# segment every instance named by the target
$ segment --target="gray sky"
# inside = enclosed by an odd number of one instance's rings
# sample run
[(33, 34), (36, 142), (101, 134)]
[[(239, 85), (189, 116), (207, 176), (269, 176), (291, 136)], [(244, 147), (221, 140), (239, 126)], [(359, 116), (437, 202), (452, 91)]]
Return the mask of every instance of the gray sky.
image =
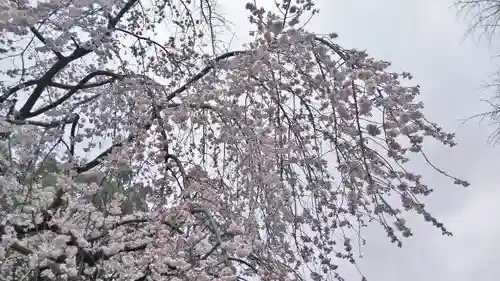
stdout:
[[(472, 38), (463, 39), (467, 26), (466, 21), (457, 19), (451, 0), (424, 0), (412, 1), (390, 0), (315, 0), (322, 12), (309, 26), (310, 30), (322, 33), (337, 32), (339, 36), (338, 43), (345, 47), (364, 49), (373, 57), (393, 62), (393, 70), (407, 70), (415, 76), (414, 82), (421, 86), (422, 94), (421, 98), (426, 104), (426, 113), (428, 118), (457, 133), (458, 146), (452, 149), (431, 143), (426, 148), (426, 152), (436, 165), (457, 176), (471, 182), (471, 187), (466, 189), (457, 188), (447, 179), (431, 170), (420, 162), (414, 165), (426, 178), (428, 185), (435, 190), (434, 195), (425, 202), (436, 217), (445, 223), (450, 231), (454, 232), (454, 237), (442, 237), (439, 231), (418, 218), (409, 221), (416, 235), (405, 243), (401, 250), (390, 243), (380, 227), (373, 227), (364, 232), (364, 236), (368, 241), (360, 267), (369, 280), (399, 281), (444, 280), (464, 281), (477, 280), (495, 280), (500, 274), (500, 242), (500, 221), (496, 216), (500, 211), (500, 171), (496, 167), (500, 162), (500, 146), (495, 148), (486, 141), (493, 128), (474, 120), (463, 125), (461, 120), (488, 109), (480, 100), (492, 94), (482, 89), (483, 82), (488, 79), (500, 61), (492, 61), (492, 55), (487, 44), (480, 44)], [(223, 0), (223, 8), (226, 16), (237, 26), (239, 35), (244, 33), (246, 21), (243, 11), (242, 1)], [(347, 280), (358, 280), (356, 273), (345, 267)]]

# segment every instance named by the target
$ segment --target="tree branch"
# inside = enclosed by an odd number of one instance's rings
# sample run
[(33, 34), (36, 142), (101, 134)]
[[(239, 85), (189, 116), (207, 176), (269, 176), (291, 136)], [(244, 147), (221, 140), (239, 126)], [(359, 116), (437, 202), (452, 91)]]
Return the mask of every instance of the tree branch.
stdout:
[(208, 65), (204, 68), (197, 74), (187, 81), (187, 82), (177, 89), (169, 94), (165, 100), (170, 101), (174, 98), (179, 94), (186, 90), (190, 85), (204, 77), (207, 74), (215, 67), (215, 63), (225, 59), (239, 55), (248, 54), (251, 52), (247, 51), (231, 51), (233, 52), (228, 52), (219, 56), (218, 56), (214, 59), (210, 65)]
[[(81, 47), (76, 48), (72, 54), (66, 57), (59, 59), (38, 81), (37, 85), (28, 99), (22, 107), (19, 112), (21, 117), (27, 118), (31, 110), (34, 106), (47, 86), (52, 81), (53, 77), (73, 61), (83, 57), (93, 52), (93, 50)], [(139, 0), (129, 0), (116, 16), (111, 19), (108, 24), (108, 30), (112, 30), (117, 24), (120, 20)], [(110, 31), (108, 31), (108, 36), (110, 35)]]
[(7, 119), (6, 121), (9, 123), (16, 125), (30, 125), (47, 128), (54, 128), (58, 127), (62, 125), (69, 124), (74, 122), (74, 118), (70, 117), (68, 118), (64, 118), (61, 120), (56, 120), (49, 122), (37, 121), (27, 120), (23, 120)]
[(55, 54), (58, 59), (63, 59), (64, 57), (61, 53), (53, 49), (48, 46), (46, 40), (43, 36), (36, 28), (32, 27), (30, 27), (30, 31), (32, 31), (32, 32), (36, 38), (40, 41)]
[[(1, 96), (0, 97), (0, 103), (2, 103), (12, 95), (18, 91), (31, 86), (36, 85), (40, 82), (38, 81), (40, 80), (34, 79), (19, 84), (11, 88), (5, 93)], [(87, 89), (102, 86), (112, 82), (116, 80), (114, 78), (110, 78), (103, 81), (94, 83), (90, 83), (80, 86), (80, 90)], [(47, 86), (68, 90), (71, 90), (78, 86), (76, 85), (70, 85), (51, 81), (47, 83)]]
[(101, 71), (96, 71), (91, 73), (86, 76), (74, 87), (70, 91), (54, 102), (36, 110), (34, 112), (30, 112), (23, 115), (24, 118), (30, 118), (44, 113), (58, 106), (73, 96), (77, 92), (90, 80), (96, 76), (101, 75), (111, 76), (115, 79), (119, 79), (123, 78), (123, 75), (116, 74), (108, 71), (99, 70)]

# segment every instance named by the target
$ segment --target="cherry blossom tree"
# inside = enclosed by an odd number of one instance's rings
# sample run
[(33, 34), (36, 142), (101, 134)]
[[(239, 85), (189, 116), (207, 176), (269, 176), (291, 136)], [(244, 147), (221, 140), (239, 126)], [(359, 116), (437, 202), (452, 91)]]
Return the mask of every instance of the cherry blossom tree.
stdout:
[(403, 238), (413, 234), (405, 222), (405, 213), (416, 212), (446, 235), (452, 234), (428, 212), (421, 198), (433, 193), (419, 173), (407, 169), (407, 161), (419, 154), (435, 170), (458, 185), (469, 185), (434, 166), (423, 152), (424, 139), (432, 138), (447, 146), (455, 146), (454, 137), (424, 117), (422, 103), (418, 101), (419, 87), (408, 85), (411, 74), (390, 72), (390, 63), (371, 58), (364, 52), (342, 48), (335, 42), (336, 34), (323, 35), (307, 32), (307, 21), (318, 12), (311, 0), (283, 1), (268, 11), (251, 1), (245, 5), (253, 29), (249, 43), (232, 52), (220, 37), (226, 22), (217, 12), (217, 4), (206, 0), (7, 0), (0, 3), (1, 96), (0, 199), (0, 276), (4, 280), (343, 280), (337, 268), (343, 259), (356, 266), (357, 252), (364, 242), (360, 230), (369, 224), (379, 224), (392, 242), (401, 247)]

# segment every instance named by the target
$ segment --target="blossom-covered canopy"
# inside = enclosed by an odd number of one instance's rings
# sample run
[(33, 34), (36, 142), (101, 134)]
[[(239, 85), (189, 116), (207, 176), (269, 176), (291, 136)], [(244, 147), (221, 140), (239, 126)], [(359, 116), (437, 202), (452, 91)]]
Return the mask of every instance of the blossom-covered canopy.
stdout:
[(417, 172), (405, 168), (412, 154), (421, 155), (434, 169), (459, 185), (469, 185), (432, 165), (423, 152), (424, 139), (432, 138), (448, 146), (455, 146), (454, 137), (423, 117), (418, 86), (408, 86), (411, 74), (390, 72), (390, 63), (369, 58), (368, 53), (339, 47), (334, 33), (327, 36), (307, 32), (307, 20), (318, 12), (311, 0), (284, 0), (269, 11), (252, 2), (245, 4), (253, 27), (251, 42), (234, 51), (227, 51), (228, 45), (218, 39), (226, 22), (217, 12), (217, 5), (209, 0), (8, 0), (0, 2), (0, 238), (0, 280), (191, 280), (342, 280), (337, 268), (341, 259), (356, 264), (357, 249), (364, 241), (359, 230), (371, 222), (380, 224), (391, 240), (401, 246), (401, 238), (413, 235), (404, 218), (405, 211), (417, 212), (447, 235), (449, 231), (426, 210), (420, 199), (432, 192)]

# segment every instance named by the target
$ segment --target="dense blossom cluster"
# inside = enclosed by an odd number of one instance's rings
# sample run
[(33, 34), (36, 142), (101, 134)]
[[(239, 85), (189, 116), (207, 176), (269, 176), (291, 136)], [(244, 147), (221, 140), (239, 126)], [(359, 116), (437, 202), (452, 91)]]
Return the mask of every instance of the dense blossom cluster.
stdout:
[[(341, 280), (337, 267), (342, 258), (354, 264), (359, 229), (370, 222), (379, 223), (392, 241), (400, 245), (402, 237), (413, 235), (404, 220), (404, 212), (416, 211), (446, 234), (450, 233), (430, 214), (419, 200), (433, 191), (423, 183), (421, 176), (404, 168), (412, 153), (425, 155), (422, 149), (425, 138), (433, 138), (448, 146), (454, 146), (453, 136), (424, 118), (418, 88), (404, 85), (410, 74), (389, 72), (390, 63), (371, 58), (364, 52), (343, 49), (334, 42), (336, 35), (322, 36), (307, 32), (302, 23), (317, 12), (311, 0), (283, 0), (272, 13), (251, 3), (246, 4), (255, 39), (239, 51), (226, 52), (217, 37), (221, 19), (213, 2), (202, 0), (65, 0), (17, 1), (0, 3), (0, 48), (2, 64), (0, 87), (0, 280), (189, 280)], [(468, 184), (436, 168), (460, 186)], [(399, 196), (401, 204), (388, 203)]]

